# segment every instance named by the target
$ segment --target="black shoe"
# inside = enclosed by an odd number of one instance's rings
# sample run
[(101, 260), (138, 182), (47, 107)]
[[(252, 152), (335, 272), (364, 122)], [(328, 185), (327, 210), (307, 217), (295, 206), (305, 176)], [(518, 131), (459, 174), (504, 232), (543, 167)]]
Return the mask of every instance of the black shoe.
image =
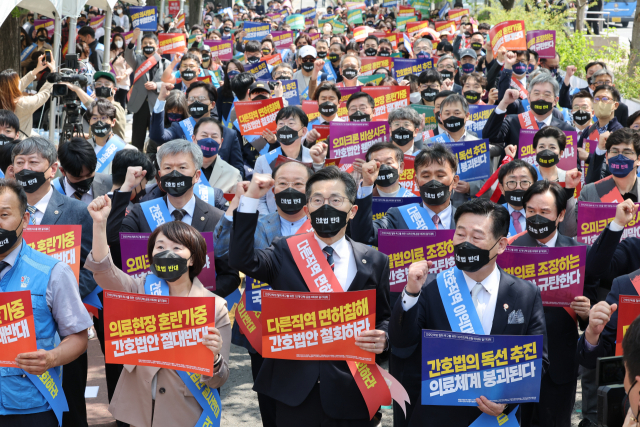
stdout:
[(591, 426), (595, 427), (595, 423), (594, 425), (590, 420), (585, 418), (586, 419), (582, 419), (578, 425), (578, 427), (591, 427)]

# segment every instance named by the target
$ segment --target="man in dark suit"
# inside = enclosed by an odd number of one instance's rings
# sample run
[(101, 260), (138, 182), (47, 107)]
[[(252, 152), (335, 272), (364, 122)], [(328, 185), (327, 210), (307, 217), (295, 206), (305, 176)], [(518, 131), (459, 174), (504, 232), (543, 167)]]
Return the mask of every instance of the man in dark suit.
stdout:
[(416, 157), (414, 163), (415, 174), (414, 179), (421, 192), (422, 203), (390, 208), (384, 217), (373, 221), (372, 216), (373, 188), (380, 168), (379, 164), (374, 161), (363, 164), (362, 170), (363, 180), (358, 189), (358, 195), (356, 202), (359, 212), (353, 220), (351, 231), (352, 237), (355, 241), (374, 246), (378, 246), (378, 229), (397, 229), (401, 230), (416, 229), (435, 229), (439, 228), (450, 229), (455, 228), (454, 216), (456, 211), (450, 200), (452, 192), (456, 187), (460, 178), (456, 174), (458, 162), (456, 156), (443, 144), (434, 144), (420, 152)]
[[(353, 218), (359, 208), (355, 204), (356, 184), (350, 175), (333, 166), (317, 171), (307, 182), (305, 212), (310, 216), (314, 232), (308, 234), (310, 244), (316, 245), (325, 253), (342, 290), (350, 292), (367, 289), (376, 289), (376, 329), (362, 332), (355, 343), (362, 349), (378, 354), (388, 349), (387, 330), (389, 315), (389, 266), (388, 257), (345, 236), (347, 222)], [(255, 381), (254, 390), (276, 400), (276, 419), (278, 427), (301, 426), (347, 425), (357, 427), (371, 425), (367, 407), (346, 362), (314, 361), (298, 361), (265, 359)], [(306, 292), (310, 290), (297, 266), (286, 239), (276, 238), (269, 248), (257, 251), (254, 246), (254, 236), (259, 216), (257, 210), (259, 200), (275, 183), (269, 175), (255, 174), (235, 213), (229, 251), (230, 265), (255, 279), (268, 283), (276, 290)]]
[[(572, 312), (561, 307), (545, 307), (544, 311), (546, 322), (549, 351), (549, 368), (542, 378), (539, 403), (523, 405), (522, 418), (531, 418), (538, 426), (569, 426), (571, 422), (571, 414), (574, 407), (578, 373), (578, 365), (575, 355), (579, 336), (576, 321), (580, 323), (581, 329), (585, 329), (589, 317), (590, 301), (586, 296), (579, 296), (570, 304)], [(552, 221), (544, 224), (552, 232), (544, 237), (537, 234), (531, 235), (537, 231), (535, 223), (527, 221), (527, 231), (518, 235), (511, 244), (515, 246), (534, 247), (544, 246), (549, 247), (564, 247), (585, 245), (559, 233), (557, 229), (564, 217), (567, 206), (567, 196), (564, 189), (558, 183), (541, 180), (533, 184), (523, 195), (523, 203), (527, 219), (537, 216)], [(585, 287), (593, 283), (590, 279), (585, 281)]]
[[(200, 177), (203, 158), (202, 151), (198, 145), (185, 140), (174, 140), (163, 145), (158, 149), (157, 158), (159, 166), (158, 172), (160, 184), (168, 192), (165, 196), (135, 204), (127, 215), (126, 210), (130, 202), (132, 190), (138, 188), (147, 174), (141, 167), (129, 167), (124, 184), (114, 193), (111, 212), (107, 224), (107, 237), (110, 246), (120, 245), (119, 232), (150, 233), (160, 224), (172, 220), (179, 220), (192, 226), (197, 230), (202, 232), (209, 231), (213, 232), (215, 227), (224, 214), (221, 210), (203, 201), (195, 196), (193, 187)], [(239, 273), (229, 267), (226, 257), (215, 256), (216, 274), (216, 294), (225, 297), (234, 291), (240, 284)], [(147, 202), (154, 206), (145, 207)], [(152, 215), (151, 212), (160, 212)]]
[[(164, 129), (165, 102), (173, 86), (172, 84), (164, 83), (152, 112), (149, 133), (149, 138), (159, 145), (175, 139), (185, 139), (193, 142), (193, 135), (186, 135), (181, 123), (172, 122), (170, 128)], [(189, 109), (190, 118), (186, 119), (191, 121), (191, 125), (195, 126), (195, 122), (203, 117), (209, 117), (215, 106), (217, 98), (217, 92), (213, 85), (202, 82), (195, 82), (189, 86), (186, 93)], [(238, 169), (244, 178), (244, 167), (240, 143), (234, 130), (222, 126), (223, 132), (223, 141), (219, 150), (220, 157), (232, 166)]]
[[(506, 273), (496, 265), (496, 257), (506, 249), (509, 224), (509, 214), (505, 208), (485, 199), (474, 199), (458, 207), (455, 215), (456, 229), (453, 241), (457, 264), (452, 270), (461, 272), (466, 282), (459, 285), (462, 290), (471, 292), (478, 318), (484, 331), (493, 335), (543, 335), (542, 363), (544, 372), (549, 365), (545, 321), (540, 292), (533, 284)], [(452, 331), (437, 282), (433, 280), (423, 287), (428, 275), (430, 261), (421, 261), (410, 265), (407, 286), (393, 308), (389, 329), (390, 342), (393, 347), (408, 351), (419, 346), (423, 329)], [(498, 416), (506, 410), (505, 405), (492, 402), (480, 395), (476, 400), (478, 407), (461, 406), (457, 407), (420, 405), (420, 395), (410, 395), (412, 404), (407, 407), (408, 426), (445, 425), (451, 427), (467, 427), (481, 415), (481, 411), (492, 416)], [(421, 370), (420, 365), (412, 366), (413, 372), (418, 375)]]
[[(86, 203), (64, 196), (54, 189), (51, 183), (58, 169), (56, 148), (46, 139), (39, 137), (30, 137), (15, 145), (12, 152), (14, 172), (17, 180), (26, 191), (31, 225), (82, 225), (79, 286), (81, 299), (93, 292), (97, 285), (92, 273), (83, 267), (91, 248), (93, 222), (88, 212)], [(62, 384), (69, 406), (69, 412), (65, 412), (63, 418), (63, 426), (88, 426), (84, 393), (86, 386), (88, 361), (86, 352), (75, 360), (64, 366), (64, 372)]]
[(575, 129), (554, 114), (554, 108), (559, 98), (559, 87), (557, 82), (549, 73), (541, 73), (530, 81), (528, 88), (528, 100), (531, 106), (531, 110), (526, 112), (518, 107), (518, 114), (507, 114), (510, 105), (518, 100), (519, 90), (511, 89), (506, 91), (504, 97), (493, 111), (487, 121), (483, 130), (483, 136), (489, 139), (492, 144), (497, 144), (503, 148), (507, 145), (513, 145), (517, 146), (520, 138), (520, 130), (524, 127), (530, 129), (538, 129), (545, 126), (554, 126), (567, 131)]
[(112, 184), (112, 177), (108, 174), (96, 172), (97, 160), (96, 152), (89, 142), (81, 138), (72, 138), (68, 142), (61, 145), (58, 149), (58, 154), (60, 165), (60, 170), (63, 176), (55, 179), (52, 184), (57, 191), (66, 196), (82, 201), (87, 204), (97, 197), (103, 196), (111, 190)]

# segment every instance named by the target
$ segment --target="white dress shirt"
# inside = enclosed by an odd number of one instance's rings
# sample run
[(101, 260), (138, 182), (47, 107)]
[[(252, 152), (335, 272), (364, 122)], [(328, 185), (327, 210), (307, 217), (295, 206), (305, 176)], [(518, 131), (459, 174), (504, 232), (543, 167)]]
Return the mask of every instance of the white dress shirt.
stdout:
[(527, 229), (526, 226), (526, 213), (524, 212), (524, 208), (522, 208), (518, 210), (514, 209), (511, 205), (507, 204), (507, 207), (511, 222), (514, 218), (511, 216), (514, 211), (520, 212), (521, 214), (520, 218), (519, 219), (519, 223), (521, 227), (521, 230), (524, 231)]
[[(186, 213), (183, 217), (181, 221), (189, 225), (192, 225), (192, 221), (195, 208), (195, 195), (192, 195), (192, 197), (182, 209), (186, 211)], [(176, 209), (171, 203), (167, 196), (167, 204), (168, 210), (170, 214)]]
[[(67, 196), (76, 199), (73, 196), (76, 190), (70, 185), (68, 181), (65, 177), (63, 177), (59, 178), (63, 181), (65, 194)], [(80, 200), (88, 205), (89, 204), (93, 201), (93, 192), (91, 187), (89, 191), (83, 194)]]
[[(537, 123), (544, 123), (545, 127), (551, 125), (552, 117), (553, 119), (553, 114), (551, 114), (545, 119), (541, 122), (536, 118), (535, 113), (534, 115), (534, 121), (535, 119)], [(507, 113), (506, 112), (506, 110), (502, 110), (498, 107), (496, 107), (495, 111), (494, 109), (495, 114), (499, 114), (498, 115)]]
[[(478, 302), (477, 312), (482, 314), (481, 322), (485, 333), (490, 335), (496, 307), (500, 278), (500, 271), (495, 264), (494, 269), (481, 283), (484, 286), (477, 296)], [(410, 310), (417, 302), (420, 296), (412, 297), (403, 292), (401, 296), (403, 309), (406, 311)], [(468, 289), (470, 295), (477, 282), (469, 277), (464, 271), (463, 273)]]
[[(281, 227), (281, 236), (286, 237), (291, 236), (297, 233), (301, 226), (307, 221), (307, 217), (305, 216), (294, 222), (291, 222), (285, 219), (281, 216), (279, 216)], [(257, 211), (257, 204), (256, 209)]]
[(546, 247), (550, 247), (552, 248), (556, 246), (558, 235), (558, 231), (556, 230), (553, 237), (546, 243), (543, 243), (538, 240), (537, 241), (539, 245)]
[(45, 212), (54, 190), (52, 186), (50, 186), (48, 193), (34, 205), (33, 205), (36, 209), (36, 213), (34, 214), (36, 222), (34, 223), (39, 226), (41, 222), (45, 213)]

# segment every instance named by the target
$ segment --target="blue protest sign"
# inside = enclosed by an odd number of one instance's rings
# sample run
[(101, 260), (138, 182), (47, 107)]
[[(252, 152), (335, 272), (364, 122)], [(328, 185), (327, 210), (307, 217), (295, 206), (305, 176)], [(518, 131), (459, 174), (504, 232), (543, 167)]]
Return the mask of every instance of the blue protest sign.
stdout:
[(272, 78), (271, 73), (269, 70), (268, 64), (264, 61), (260, 61), (254, 64), (247, 64), (245, 67), (245, 72), (249, 72), (249, 73), (253, 74), (256, 79), (268, 80)]
[(493, 111), (497, 107), (494, 105), (476, 105), (470, 104), (469, 109), (470, 117), (466, 124), (466, 129), (475, 133), (482, 139), (482, 131), (489, 117)]
[(458, 168), (457, 173), (460, 177), (460, 181), (468, 182), (476, 180), (486, 179), (490, 176), (491, 172), (489, 157), (489, 139), (460, 142), (447, 142), (446, 144), (456, 156), (458, 159)]
[(246, 311), (261, 311), (261, 290), (270, 290), (272, 289), (267, 283), (261, 282), (246, 275), (246, 290), (247, 294), (246, 303)]
[(427, 70), (435, 68), (434, 67), (433, 59), (420, 58), (416, 59), (407, 59), (395, 58), (393, 65), (394, 73), (393, 77), (399, 81), (404, 77), (411, 74), (418, 75)]
[(156, 20), (157, 8), (154, 6), (130, 6), (130, 10), (132, 26), (134, 28), (138, 28), (142, 31), (157, 31), (157, 18)]
[(301, 105), (299, 93), (297, 87), (297, 80), (271, 80), (271, 82), (281, 82), (283, 86), (283, 98), (287, 100), (290, 106), (297, 105)]
[(244, 30), (246, 34), (244, 37), (244, 40), (256, 40), (260, 41), (266, 36), (270, 34), (270, 25), (262, 23), (254, 22), (250, 22), (246, 21), (248, 22), (244, 22)]

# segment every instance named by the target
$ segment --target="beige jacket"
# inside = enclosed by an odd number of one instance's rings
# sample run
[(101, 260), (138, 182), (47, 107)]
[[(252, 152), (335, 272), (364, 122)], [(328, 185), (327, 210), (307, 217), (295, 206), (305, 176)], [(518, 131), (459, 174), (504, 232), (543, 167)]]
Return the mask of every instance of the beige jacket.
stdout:
[[(33, 113), (48, 101), (54, 84), (47, 82), (41, 88), (39, 92), (35, 95), (26, 95), (19, 98), (14, 111), (20, 122), (20, 128), (27, 135), (37, 136), (36, 132), (32, 135), (33, 119)], [(29, 72), (21, 79), (20, 84), (21, 91), (35, 80), (33, 73)]]
[(210, 185), (214, 188), (219, 188), (225, 193), (235, 193), (236, 185), (243, 180), (238, 169), (230, 165), (218, 155), (209, 180)]
[[(194, 426), (202, 413), (202, 409), (184, 383), (174, 370), (125, 364), (108, 411), (117, 419), (137, 427), (159, 427)], [(196, 278), (189, 294), (190, 297), (216, 297), (216, 315), (215, 324), (221, 335), (223, 342), (222, 356), (223, 360), (219, 371), (211, 377), (202, 377), (201, 381), (211, 388), (219, 388), (225, 383), (229, 376), (228, 364), (231, 339), (231, 327), (225, 300), (205, 289), (200, 281)], [(95, 261), (91, 252), (86, 260), (85, 267), (92, 272), (97, 283), (104, 289), (125, 292), (144, 294), (144, 283), (146, 275), (137, 279), (129, 276), (114, 265), (110, 254), (99, 262)], [(155, 412), (152, 411), (152, 379), (157, 375), (155, 406)]]

